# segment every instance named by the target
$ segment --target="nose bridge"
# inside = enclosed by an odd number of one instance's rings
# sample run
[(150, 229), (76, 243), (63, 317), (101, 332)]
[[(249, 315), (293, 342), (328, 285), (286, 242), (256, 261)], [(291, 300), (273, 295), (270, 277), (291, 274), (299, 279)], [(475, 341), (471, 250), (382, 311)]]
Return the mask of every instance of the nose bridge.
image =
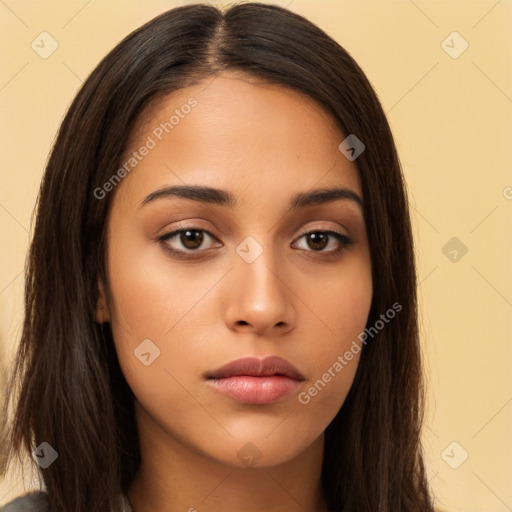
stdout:
[(234, 267), (235, 290), (231, 297), (230, 311), (229, 318), (231, 322), (251, 324), (257, 330), (264, 331), (277, 325), (291, 324), (292, 318), (292, 306), (289, 301), (287, 287), (279, 274), (279, 257), (275, 252), (270, 236), (261, 235), (258, 240), (252, 236), (246, 237), (236, 248), (236, 255)]
[[(236, 251), (239, 260), (235, 262), (235, 267), (239, 267), (240, 271), (238, 274), (241, 284), (245, 283), (252, 289), (244, 291), (247, 292), (265, 295), (281, 295), (282, 291), (281, 288), (282, 284), (277, 274), (278, 273), (277, 264), (278, 258), (275, 252), (270, 236), (262, 236), (258, 236), (259, 240), (252, 236), (248, 236), (237, 246)], [(267, 300), (271, 297), (266, 297)]]

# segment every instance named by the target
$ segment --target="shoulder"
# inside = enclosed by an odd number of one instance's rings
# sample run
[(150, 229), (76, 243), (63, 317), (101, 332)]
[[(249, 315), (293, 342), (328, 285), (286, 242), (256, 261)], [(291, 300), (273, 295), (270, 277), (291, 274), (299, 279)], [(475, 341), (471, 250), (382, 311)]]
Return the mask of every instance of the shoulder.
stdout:
[(36, 492), (31, 492), (16, 498), (13, 500), (2, 506), (0, 504), (0, 512), (49, 512), (49, 505), (47, 492), (41, 491), (34, 491)]
[[(31, 492), (16, 498), (2, 506), (0, 504), (0, 512), (49, 512), (49, 505), (48, 494), (43, 491), (33, 491)], [(121, 507), (124, 512), (134, 512), (127, 497), (123, 492), (120, 496)]]

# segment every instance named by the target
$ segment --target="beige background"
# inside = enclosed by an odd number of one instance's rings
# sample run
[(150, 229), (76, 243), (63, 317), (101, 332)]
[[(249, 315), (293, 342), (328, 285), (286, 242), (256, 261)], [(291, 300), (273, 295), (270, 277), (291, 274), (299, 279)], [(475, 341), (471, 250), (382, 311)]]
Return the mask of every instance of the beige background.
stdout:
[[(392, 126), (408, 183), (417, 246), (422, 314), (422, 332), (429, 388), (429, 408), (424, 437), (431, 484), (441, 505), (454, 512), (503, 512), (512, 510), (512, 386), (511, 382), (512, 244), (512, 183), (510, 142), (512, 134), (512, 47), (511, 43), (512, 1), (506, 0), (433, 2), (429, 0), (363, 1), (346, 0), (328, 1), (284, 0), (273, 2), (301, 13), (324, 29), (355, 57), (376, 89)], [(167, 1), (4, 1), (0, 2), (1, 67), (0, 72), (1, 145), (0, 188), (0, 356), (4, 367), (11, 359), (19, 336), (22, 313), (24, 255), (27, 249), (31, 215), (45, 161), (58, 125), (78, 87), (101, 58), (127, 33), (166, 9), (189, 2)], [(0, 505), (24, 491), (19, 475), (12, 473), (0, 482)], [(44, 60), (30, 46), (44, 30), (58, 42), (58, 50)], [(469, 46), (459, 57), (451, 58), (463, 49), (465, 40)], [(460, 463), (466, 451), (470, 456), (456, 469), (451, 468)], [(455, 246), (442, 247), (455, 236)], [(461, 243), (468, 248), (462, 256)]]

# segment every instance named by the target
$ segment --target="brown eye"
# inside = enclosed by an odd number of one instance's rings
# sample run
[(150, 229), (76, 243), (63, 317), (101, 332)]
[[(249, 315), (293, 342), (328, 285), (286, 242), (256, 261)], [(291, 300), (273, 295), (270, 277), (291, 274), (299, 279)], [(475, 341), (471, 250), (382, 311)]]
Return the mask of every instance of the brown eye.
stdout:
[(204, 236), (201, 231), (197, 230), (187, 230), (185, 231), (181, 231), (179, 238), (180, 242), (188, 249), (196, 249), (200, 247), (204, 239)]
[[(312, 231), (302, 235), (298, 240), (305, 239), (307, 247), (298, 247), (301, 249), (311, 252), (318, 252), (332, 254), (336, 254), (340, 252), (345, 248), (352, 244), (353, 240), (343, 234), (332, 231)], [(324, 250), (331, 242), (331, 240), (335, 241), (334, 246), (329, 250)]]
[(329, 236), (324, 233), (320, 232), (313, 232), (306, 235), (306, 239), (309, 247), (315, 250), (320, 250), (324, 249), (327, 245), (329, 241)]
[(160, 237), (159, 240), (166, 248), (175, 253), (199, 252), (208, 249), (213, 246), (213, 242), (209, 247), (202, 247), (205, 245), (207, 238), (214, 240), (214, 237), (204, 229), (196, 228), (183, 228), (175, 230)]

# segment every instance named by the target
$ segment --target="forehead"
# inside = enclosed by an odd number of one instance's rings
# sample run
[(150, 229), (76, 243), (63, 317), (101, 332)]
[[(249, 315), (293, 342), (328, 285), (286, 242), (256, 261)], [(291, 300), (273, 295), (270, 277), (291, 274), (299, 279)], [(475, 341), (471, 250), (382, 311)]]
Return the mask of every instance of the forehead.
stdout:
[(231, 190), (235, 194), (242, 189), (255, 199), (259, 195), (272, 193), (278, 200), (315, 186), (339, 185), (349, 187), (361, 195), (360, 179), (356, 165), (339, 152), (338, 147), (345, 137), (335, 120), (322, 105), (306, 95), (286, 87), (266, 84), (257, 79), (231, 72), (209, 78), (193, 86), (178, 90), (159, 98), (141, 115), (129, 140), (121, 165), (134, 158), (133, 152), (138, 153), (136, 164), (119, 188), (127, 188), (126, 192), (138, 197), (163, 185), (172, 184), (198, 184)]

